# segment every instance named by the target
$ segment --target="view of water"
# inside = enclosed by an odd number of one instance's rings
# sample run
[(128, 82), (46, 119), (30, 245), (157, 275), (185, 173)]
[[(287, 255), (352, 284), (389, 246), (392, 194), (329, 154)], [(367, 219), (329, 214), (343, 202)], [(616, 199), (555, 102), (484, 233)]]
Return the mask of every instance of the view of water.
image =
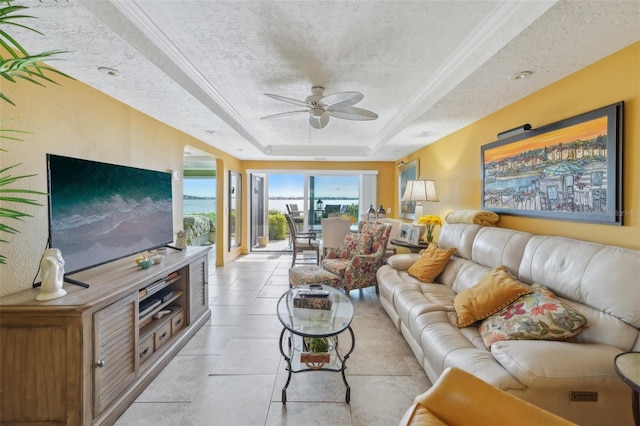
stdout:
[[(183, 201), (183, 213), (186, 214), (207, 213), (216, 212), (216, 199), (187, 199)], [(297, 204), (299, 209), (302, 210), (304, 205), (304, 199), (268, 199), (268, 210), (276, 210), (286, 214), (286, 204)], [(329, 199), (331, 200), (326, 200), (325, 205), (330, 204), (349, 205), (354, 204), (358, 204), (359, 200), (357, 199)]]
[(216, 213), (216, 199), (184, 199), (183, 202), (183, 214), (209, 213)]
[[(268, 199), (268, 210), (276, 210), (282, 213), (287, 213), (286, 204), (297, 204), (298, 208), (302, 211), (304, 204), (304, 199)], [(357, 199), (332, 199), (324, 201), (325, 206), (328, 204), (345, 205), (358, 204), (359, 200)]]

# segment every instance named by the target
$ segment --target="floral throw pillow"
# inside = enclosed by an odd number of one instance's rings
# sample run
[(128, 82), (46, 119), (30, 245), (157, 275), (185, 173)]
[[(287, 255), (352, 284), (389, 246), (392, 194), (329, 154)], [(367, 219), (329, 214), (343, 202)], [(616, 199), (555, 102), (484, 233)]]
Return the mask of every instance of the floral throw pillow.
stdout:
[(367, 233), (348, 233), (344, 239), (340, 257), (344, 259), (349, 259), (357, 255), (366, 255), (371, 253), (372, 241), (372, 235)]
[(488, 349), (495, 341), (512, 340), (564, 340), (579, 333), (586, 327), (587, 319), (573, 308), (563, 303), (547, 288), (538, 284), (534, 284), (532, 293), (523, 295), (506, 307), (483, 320), (479, 328), (480, 335)]

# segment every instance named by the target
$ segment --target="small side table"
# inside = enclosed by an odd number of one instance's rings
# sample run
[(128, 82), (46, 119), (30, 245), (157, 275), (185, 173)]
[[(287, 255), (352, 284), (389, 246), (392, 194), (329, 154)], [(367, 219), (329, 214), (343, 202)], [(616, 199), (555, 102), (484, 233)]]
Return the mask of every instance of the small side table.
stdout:
[(627, 385), (631, 388), (632, 394), (632, 406), (634, 422), (636, 426), (640, 426), (640, 405), (639, 401), (640, 383), (640, 352), (627, 352), (617, 355), (614, 359), (615, 368), (617, 373)]
[(412, 244), (406, 241), (395, 239), (391, 239), (390, 243), (396, 246), (407, 248), (413, 253), (416, 253), (423, 249), (427, 248), (429, 244), (425, 242), (420, 242), (417, 244)]

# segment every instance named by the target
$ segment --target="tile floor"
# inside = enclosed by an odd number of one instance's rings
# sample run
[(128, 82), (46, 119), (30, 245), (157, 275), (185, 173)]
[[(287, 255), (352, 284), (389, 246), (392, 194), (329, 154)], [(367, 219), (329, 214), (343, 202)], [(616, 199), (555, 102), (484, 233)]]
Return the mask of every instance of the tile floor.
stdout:
[(415, 396), (428, 388), (430, 383), (402, 336), (394, 327), (379, 302), (373, 287), (362, 290), (352, 290), (349, 296), (354, 304), (355, 314), (352, 325), (356, 338), (355, 350), (347, 362), (347, 379), (351, 387), (351, 403), (345, 403), (345, 387), (340, 374), (332, 372), (309, 372), (293, 374), (287, 393), (287, 403), (282, 405), (281, 392), (287, 377), (286, 366), (278, 348), (278, 339), (282, 327), (276, 315), (277, 300), (288, 288), (288, 273), (292, 254), (274, 253), (251, 253), (219, 269), (210, 263), (209, 294), (212, 317), (120, 418), (117, 426), (141, 425), (165, 426), (176, 425), (297, 425), (368, 426), (375, 425), (396, 426)]

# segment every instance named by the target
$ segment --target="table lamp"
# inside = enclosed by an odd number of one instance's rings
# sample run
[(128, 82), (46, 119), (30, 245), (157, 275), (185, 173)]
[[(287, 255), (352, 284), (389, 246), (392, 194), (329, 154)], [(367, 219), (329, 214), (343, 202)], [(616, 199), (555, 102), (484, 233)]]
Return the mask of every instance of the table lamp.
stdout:
[(421, 178), (420, 179), (407, 181), (405, 191), (401, 200), (404, 201), (416, 201), (415, 212), (415, 220), (419, 219), (423, 214), (423, 210), (421, 202), (424, 201), (439, 202), (435, 187), (435, 181), (431, 180), (425, 180)]

